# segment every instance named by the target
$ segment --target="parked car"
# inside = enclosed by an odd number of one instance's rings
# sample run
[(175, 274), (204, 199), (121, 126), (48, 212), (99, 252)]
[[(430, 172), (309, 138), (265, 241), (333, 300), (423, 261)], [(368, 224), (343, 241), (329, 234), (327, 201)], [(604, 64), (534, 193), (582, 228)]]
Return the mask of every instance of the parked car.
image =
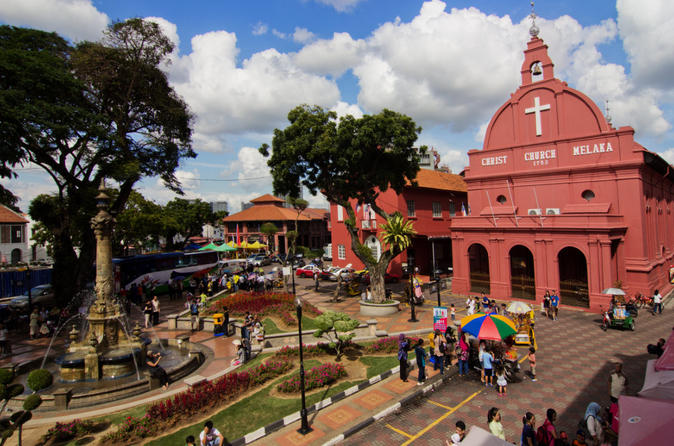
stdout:
[[(52, 305), (54, 302), (54, 292), (51, 284), (42, 284), (44, 285), (39, 285), (31, 289), (31, 301), (32, 305)], [(25, 295), (17, 296), (11, 299), (8, 306), (13, 310), (24, 311), (28, 311), (28, 303), (29, 297), (27, 292)]]
[(324, 280), (337, 281), (337, 276), (334, 274), (342, 268), (335, 266), (331, 266), (326, 268), (325, 268), (319, 273), (320, 275), (320, 279)]
[(269, 265), (272, 263), (270, 257), (262, 254), (258, 254), (249, 259), (248, 263), (253, 265), (257, 267), (262, 266)]
[(296, 274), (298, 277), (302, 277), (313, 278), (314, 274), (318, 272), (319, 276), (322, 271), (320, 268), (313, 264), (310, 264), (305, 266), (301, 267), (296, 270)]

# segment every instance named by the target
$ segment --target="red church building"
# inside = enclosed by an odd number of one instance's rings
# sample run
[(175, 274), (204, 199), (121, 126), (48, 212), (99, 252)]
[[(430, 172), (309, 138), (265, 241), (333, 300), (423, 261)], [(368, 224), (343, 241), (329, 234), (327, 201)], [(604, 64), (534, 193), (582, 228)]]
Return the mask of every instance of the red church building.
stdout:
[[(466, 186), (461, 176), (437, 170), (420, 169), (416, 178), (416, 186), (408, 184), (400, 195), (390, 189), (380, 194), (376, 203), (389, 214), (398, 211), (407, 219), (413, 222), (413, 227), (416, 232), (410, 249), (393, 259), (387, 271), (400, 275), (404, 264), (409, 262), (408, 256), (413, 256), (415, 265), (419, 267), (421, 275), (431, 275), (434, 267), (445, 272), (452, 266), (452, 250), (449, 227), (453, 216), (461, 216), (466, 203)], [(356, 270), (365, 267), (351, 250), (351, 239), (343, 221), (349, 217), (343, 207), (331, 203), (330, 212), (332, 239), (332, 263), (337, 266), (345, 266), (350, 263)], [(382, 247), (377, 235), (385, 220), (367, 206), (356, 208), (356, 202), (351, 203), (356, 210), (360, 241), (371, 250), (376, 259), (382, 253)]]
[(469, 216), (451, 221), (454, 278), (452, 291), (465, 294), (484, 292), (493, 297), (540, 300), (546, 290), (560, 291), (561, 303), (596, 310), (608, 304), (611, 297), (601, 294), (604, 289), (620, 283), (626, 292), (651, 295), (656, 288), (663, 294), (671, 288), (668, 271), (674, 252), (674, 202), (674, 176), (668, 163), (636, 142), (633, 127), (614, 128), (591, 99), (554, 77), (554, 66), (534, 24), (521, 67), (522, 84), (496, 112), (489, 123), (482, 150), (469, 150), (469, 166), (465, 171), (468, 199), (473, 213)]

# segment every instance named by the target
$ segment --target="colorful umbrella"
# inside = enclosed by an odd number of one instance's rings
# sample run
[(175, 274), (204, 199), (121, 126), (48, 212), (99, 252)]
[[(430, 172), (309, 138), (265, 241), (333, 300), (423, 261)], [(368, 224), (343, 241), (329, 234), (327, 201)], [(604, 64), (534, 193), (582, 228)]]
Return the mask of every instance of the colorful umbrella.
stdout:
[(525, 314), (530, 312), (532, 308), (527, 304), (523, 302), (518, 301), (514, 301), (510, 303), (506, 309), (507, 312), (515, 314)]
[(491, 314), (487, 315), (483, 313), (479, 313), (464, 317), (461, 321), (461, 330), (470, 334), (480, 339), (489, 340), (494, 340), (499, 341), (517, 333), (514, 322), (505, 316)]

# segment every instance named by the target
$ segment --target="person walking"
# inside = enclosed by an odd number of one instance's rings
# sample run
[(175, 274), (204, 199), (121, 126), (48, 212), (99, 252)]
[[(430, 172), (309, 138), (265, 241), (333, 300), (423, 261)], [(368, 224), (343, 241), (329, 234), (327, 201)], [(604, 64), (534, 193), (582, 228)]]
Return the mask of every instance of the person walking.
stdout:
[(507, 395), (507, 382), (505, 374), (505, 370), (503, 366), (499, 366), (496, 372), (496, 383), (498, 387), (498, 394), (503, 397)]
[(417, 385), (421, 385), (425, 382), (426, 378), (425, 370), (426, 362), (425, 363), (426, 357), (426, 353), (423, 347), (424, 340), (420, 338), (417, 342), (416, 346), (415, 346), (414, 350), (416, 357), (416, 361), (418, 369), (418, 381)]
[(653, 296), (653, 314), (661, 314), (662, 312), (662, 297), (658, 289), (656, 289)]
[(471, 315), (475, 313), (475, 307), (476, 303), (474, 298), (469, 296), (466, 302), (467, 308), (467, 315)]
[(536, 439), (539, 446), (554, 446), (555, 441), (558, 437), (554, 423), (555, 423), (557, 416), (556, 410), (549, 408), (546, 412), (546, 418), (543, 424), (537, 431)]
[(193, 332), (200, 329), (200, 325), (199, 306), (196, 300), (191, 300), (189, 306), (190, 313), (191, 317), (191, 331)]
[(410, 344), (409, 339), (406, 338), (404, 334), (401, 333), (399, 336), (399, 343), (398, 358), (400, 365), (400, 379), (404, 382), (408, 382), (408, 351), (410, 348)]
[(144, 317), (145, 328), (149, 328), (153, 325), (151, 325), (151, 321), (153, 310), (152, 302), (149, 299), (145, 304), (143, 311)]
[(623, 366), (621, 362), (616, 362), (615, 365), (614, 371), (610, 374), (608, 379), (609, 383), (609, 387), (610, 399), (612, 402), (618, 400), (620, 395), (624, 393), (628, 384), (627, 376), (622, 371)]
[(29, 318), (29, 334), (31, 339), (35, 339), (38, 335), (39, 323), (40, 316), (37, 308), (34, 308)]
[(505, 441), (505, 432), (503, 426), (501, 422), (501, 415), (499, 409), (493, 406), (488, 412), (488, 417), (487, 415), (489, 429), (492, 434), (497, 437)]
[(531, 380), (535, 382), (536, 380), (537, 382), (536, 373), (536, 359), (535, 355), (536, 351), (534, 347), (533, 346), (529, 348), (529, 352), (527, 357), (529, 361), (530, 369)]
[(156, 294), (153, 296), (152, 303), (152, 318), (153, 318), (152, 322), (153, 326), (155, 326), (159, 324), (160, 303), (157, 295)]
[(558, 317), (558, 312), (560, 301), (560, 299), (555, 290), (553, 290), (553, 292), (551, 296), (550, 297), (550, 308), (551, 314), (553, 321), (557, 321)]

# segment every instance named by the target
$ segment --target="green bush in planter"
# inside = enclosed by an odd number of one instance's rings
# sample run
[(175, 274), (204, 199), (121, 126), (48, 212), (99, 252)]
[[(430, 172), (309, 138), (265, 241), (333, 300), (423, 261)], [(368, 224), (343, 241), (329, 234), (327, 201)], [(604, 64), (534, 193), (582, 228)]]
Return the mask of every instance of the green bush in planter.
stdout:
[(27, 380), (27, 384), (29, 388), (35, 392), (42, 390), (50, 386), (53, 382), (53, 378), (52, 373), (45, 369), (38, 369), (29, 373)]
[(0, 384), (8, 385), (14, 378), (14, 374), (12, 370), (8, 369), (0, 368)]
[(5, 399), (10, 399), (22, 394), (24, 391), (24, 386), (21, 384), (13, 384), (6, 387), (6, 391), (4, 395)]
[(24, 401), (23, 405), (23, 409), (27, 411), (31, 411), (35, 409), (41, 405), (42, 401), (40, 395), (36, 394), (30, 394)]

